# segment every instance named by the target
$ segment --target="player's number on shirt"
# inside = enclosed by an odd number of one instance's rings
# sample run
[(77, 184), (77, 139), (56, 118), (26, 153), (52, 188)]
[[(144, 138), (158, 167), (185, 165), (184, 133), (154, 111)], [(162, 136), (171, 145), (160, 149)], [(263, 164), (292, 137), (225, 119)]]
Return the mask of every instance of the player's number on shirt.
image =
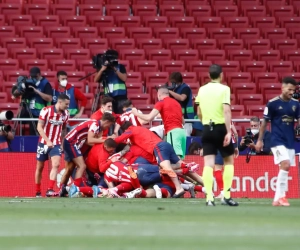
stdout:
[(135, 121), (135, 117), (131, 112), (130, 114), (124, 115), (123, 114), (120, 118), (122, 123), (123, 122), (125, 121), (129, 121), (133, 124), (131, 125), (137, 126), (136, 119)]
[(118, 167), (113, 164), (111, 164), (109, 168), (106, 171), (106, 175), (110, 178), (111, 178), (115, 180), (119, 179), (118, 176), (119, 171)]
[(46, 153), (44, 147), (42, 147), (38, 146), (37, 150), (37, 154), (42, 154)]

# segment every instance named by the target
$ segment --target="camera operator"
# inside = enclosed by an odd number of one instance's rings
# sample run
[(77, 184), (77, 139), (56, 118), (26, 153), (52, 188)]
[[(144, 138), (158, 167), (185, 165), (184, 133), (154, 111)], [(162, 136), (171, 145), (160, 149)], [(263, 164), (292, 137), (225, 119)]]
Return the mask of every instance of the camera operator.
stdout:
[(250, 120), (250, 129), (247, 129), (247, 135), (243, 137), (240, 143), (239, 148), (240, 151), (243, 151), (248, 148), (250, 149), (252, 155), (269, 155), (271, 152), (271, 134), (269, 131), (265, 131), (263, 139), (263, 144), (264, 146), (261, 152), (257, 153), (255, 150), (255, 143), (257, 142), (259, 134), (260, 122), (259, 118), (257, 117), (252, 117)]
[(127, 89), (125, 83), (127, 79), (127, 75), (126, 70), (124, 65), (118, 63), (118, 52), (114, 50), (107, 50), (105, 54), (102, 57), (104, 61), (102, 64), (102, 66), (97, 73), (94, 80), (96, 82), (102, 82), (104, 89), (104, 94), (109, 96), (114, 99), (113, 106), (113, 111), (117, 114), (123, 114), (122, 104), (127, 100)]
[[(30, 70), (30, 78), (24, 77), (23, 76), (19, 77), (17, 85), (13, 91), (13, 97), (19, 97), (20, 95), (25, 102), (28, 109), (23, 106), (20, 116), (22, 118), (30, 118), (31, 113), (33, 118), (38, 118), (41, 110), (46, 106), (50, 105), (52, 100), (52, 88), (48, 80), (41, 76), (41, 70), (37, 67), (32, 67)], [(30, 135), (36, 135), (36, 126), (37, 122), (30, 122)]]

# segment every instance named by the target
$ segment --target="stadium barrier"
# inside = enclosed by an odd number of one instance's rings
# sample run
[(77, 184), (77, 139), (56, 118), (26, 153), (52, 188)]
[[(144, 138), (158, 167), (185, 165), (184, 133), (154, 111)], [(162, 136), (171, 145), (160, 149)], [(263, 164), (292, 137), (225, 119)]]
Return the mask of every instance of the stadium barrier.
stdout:
[[(235, 161), (235, 175), (232, 188), (233, 197), (238, 198), (273, 198), (278, 171), (278, 166), (275, 166), (273, 160), (273, 156), (252, 156), (248, 165), (245, 161), (245, 156), (239, 156)], [(2, 153), (0, 156), (1, 173), (0, 178), (0, 197), (32, 197), (35, 193), (34, 177), (36, 165), (36, 153)], [(297, 167), (292, 167), (289, 176), (289, 189), (287, 193), (287, 198), (300, 198), (299, 183), (299, 156), (297, 156)], [(46, 191), (51, 166), (46, 164), (43, 174), (42, 181), (42, 194), (44, 195)], [(200, 164), (201, 167), (199, 173), (202, 174), (203, 164), (203, 158), (199, 156), (187, 156), (185, 160), (187, 162), (195, 161)], [(62, 160), (58, 176), (58, 181), (60, 180), (64, 165)], [(205, 197), (201, 194), (197, 194), (198, 197)], [(214, 190), (217, 195), (219, 190)], [(73, 182), (70, 180), (69, 185)], [(55, 190), (59, 190), (57, 186)]]

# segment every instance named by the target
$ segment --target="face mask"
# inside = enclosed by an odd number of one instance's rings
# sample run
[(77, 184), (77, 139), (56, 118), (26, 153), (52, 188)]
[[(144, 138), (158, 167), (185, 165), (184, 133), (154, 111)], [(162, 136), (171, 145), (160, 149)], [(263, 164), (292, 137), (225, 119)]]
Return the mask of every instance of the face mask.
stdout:
[(61, 82), (60, 80), (60, 84), (62, 87), (66, 87), (67, 83), (67, 80), (62, 80)]
[(109, 113), (112, 114), (112, 111), (111, 110), (107, 110), (106, 112), (105, 110), (105, 113)]
[(259, 133), (259, 129), (251, 129), (251, 133), (254, 135), (258, 134)]

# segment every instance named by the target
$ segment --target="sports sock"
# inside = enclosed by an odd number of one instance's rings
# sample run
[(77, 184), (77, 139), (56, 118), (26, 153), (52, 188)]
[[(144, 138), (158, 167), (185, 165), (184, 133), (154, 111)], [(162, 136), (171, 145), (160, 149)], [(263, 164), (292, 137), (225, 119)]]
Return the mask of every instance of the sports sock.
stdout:
[(167, 189), (163, 188), (161, 188), (162, 197), (164, 198), (168, 198), (168, 194), (169, 194)]
[(213, 180), (213, 168), (208, 166), (205, 166), (203, 170), (203, 178), (204, 186), (208, 192), (207, 193), (206, 197), (206, 201), (214, 201), (213, 194), (212, 196)]
[(120, 184), (116, 187), (118, 191), (118, 193), (124, 194), (122, 193), (127, 192), (133, 191), (132, 190), (133, 187), (131, 183), (122, 183)]
[(285, 196), (285, 192), (287, 188), (288, 175), (288, 171), (282, 170), (280, 170), (278, 174), (276, 185), (276, 189), (274, 199), (274, 201), (276, 201), (281, 198)]
[(214, 172), (214, 176), (216, 180), (217, 185), (220, 190), (221, 191), (222, 191), (224, 186), (223, 181), (222, 170), (215, 170)]
[(80, 186), (82, 182), (82, 178), (78, 178), (74, 180), (74, 185), (78, 187)]
[(147, 193), (143, 188), (142, 191), (139, 196), (142, 198), (145, 198), (147, 195)]
[(48, 189), (49, 189), (53, 190), (55, 182), (55, 180), (49, 180), (49, 185)]
[(232, 165), (225, 165), (224, 168), (223, 176), (224, 190), (224, 198), (228, 199), (231, 198), (230, 187), (231, 189), (234, 173), (234, 166)]
[(41, 192), (41, 184), (36, 184), (36, 192)]
[(201, 186), (195, 186), (194, 189), (196, 192), (203, 192), (203, 187)]
[(79, 187), (79, 191), (83, 193), (85, 195), (89, 197), (92, 197), (93, 193), (93, 191), (92, 187)]

